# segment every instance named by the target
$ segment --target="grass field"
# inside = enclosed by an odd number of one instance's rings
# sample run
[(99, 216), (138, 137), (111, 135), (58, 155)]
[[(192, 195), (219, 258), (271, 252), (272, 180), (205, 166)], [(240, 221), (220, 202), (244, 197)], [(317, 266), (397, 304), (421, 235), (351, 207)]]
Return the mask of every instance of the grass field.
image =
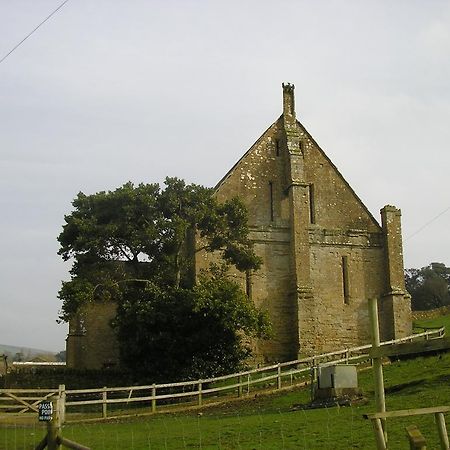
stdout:
[[(293, 405), (307, 403), (309, 399), (309, 389), (299, 389), (289, 392), (281, 392), (268, 396), (251, 396), (242, 400), (205, 409), (173, 414), (163, 414), (110, 422), (64, 425), (63, 436), (95, 449), (247, 449), (374, 449), (375, 445), (371, 424), (362, 418), (362, 414), (374, 411), (373, 382), (371, 369), (359, 373), (359, 383), (369, 400), (365, 405), (309, 410), (292, 410)], [(450, 405), (450, 353), (438, 356), (421, 357), (384, 366), (387, 410)], [(419, 416), (411, 418), (389, 419), (387, 426), (390, 449), (409, 449), (404, 430), (409, 424), (416, 424), (427, 439), (428, 449), (439, 449), (439, 441), (433, 416)], [(22, 426), (18, 422), (7, 425), (0, 425), (0, 449), (32, 449), (44, 435), (44, 427), (37, 422), (29, 426)]]
[(438, 327), (445, 326), (446, 330), (446, 336), (450, 336), (450, 315), (446, 315), (448, 316), (443, 316), (435, 319), (429, 320), (418, 320), (414, 322), (414, 325), (418, 327)]

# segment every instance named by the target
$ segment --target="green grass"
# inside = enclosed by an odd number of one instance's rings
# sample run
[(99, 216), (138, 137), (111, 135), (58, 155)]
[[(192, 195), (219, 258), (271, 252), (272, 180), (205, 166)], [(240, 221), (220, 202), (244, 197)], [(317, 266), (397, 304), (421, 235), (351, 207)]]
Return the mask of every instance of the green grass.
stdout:
[(450, 336), (450, 315), (445, 315), (447, 316), (442, 316), (434, 319), (428, 320), (420, 320), (414, 321), (414, 327), (426, 328), (429, 327), (440, 327), (445, 326), (445, 330), (446, 336)]
[[(197, 411), (157, 415), (111, 422), (64, 425), (63, 436), (96, 449), (209, 449), (374, 449), (375, 443), (370, 422), (362, 418), (362, 414), (374, 411), (372, 370), (359, 372), (359, 383), (368, 398), (368, 403), (361, 406), (337, 407), (304, 411), (292, 411), (292, 405), (309, 402), (309, 389), (300, 389), (289, 392), (279, 392), (270, 396), (252, 395), (241, 401), (203, 409), (200, 416)], [(450, 405), (450, 353), (439, 356), (423, 357), (384, 366), (387, 410)], [(390, 449), (408, 449), (404, 428), (411, 424), (416, 424), (427, 439), (428, 449), (440, 448), (433, 416), (418, 416), (412, 418), (390, 419), (387, 425)], [(16, 422), (7, 427), (0, 425), (0, 449), (32, 449), (44, 435), (44, 427), (37, 422), (25, 428)]]

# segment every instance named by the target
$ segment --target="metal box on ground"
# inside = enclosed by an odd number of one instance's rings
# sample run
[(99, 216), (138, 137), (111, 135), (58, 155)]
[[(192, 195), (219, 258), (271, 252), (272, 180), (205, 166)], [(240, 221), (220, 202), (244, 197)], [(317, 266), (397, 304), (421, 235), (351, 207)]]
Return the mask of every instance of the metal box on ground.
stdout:
[(358, 384), (356, 366), (352, 365), (332, 365), (327, 366), (319, 366), (318, 371), (318, 376), (317, 387), (314, 396), (317, 399), (323, 399), (347, 396), (348, 397), (356, 396), (360, 394), (358, 387)]
[(335, 365), (331, 366), (319, 367), (318, 374), (318, 388), (356, 388), (358, 387), (356, 366), (352, 365)]

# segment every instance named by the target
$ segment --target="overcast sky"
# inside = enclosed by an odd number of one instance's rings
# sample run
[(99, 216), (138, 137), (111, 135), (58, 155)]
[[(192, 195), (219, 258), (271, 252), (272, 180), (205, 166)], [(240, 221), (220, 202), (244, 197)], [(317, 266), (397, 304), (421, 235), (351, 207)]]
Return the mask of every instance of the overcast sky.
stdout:
[[(377, 219), (382, 206), (389, 203), (402, 208), (405, 267), (422, 267), (435, 260), (450, 265), (450, 210), (431, 221), (450, 206), (448, 179), (450, 156), (450, 6), (449, 0), (303, 1), (71, 0), (0, 65), (0, 159), (1, 211), (0, 234), (0, 343), (62, 351), (67, 327), (55, 323), (60, 305), (56, 295), (62, 279), (67, 279), (69, 266), (59, 259), (57, 237), (76, 193), (113, 189), (125, 182), (161, 182), (167, 174), (212, 187), (282, 112), (281, 82), (295, 83), (297, 117), (318, 142)], [(0, 0), (0, 59), (60, 4), (62, 0)]]

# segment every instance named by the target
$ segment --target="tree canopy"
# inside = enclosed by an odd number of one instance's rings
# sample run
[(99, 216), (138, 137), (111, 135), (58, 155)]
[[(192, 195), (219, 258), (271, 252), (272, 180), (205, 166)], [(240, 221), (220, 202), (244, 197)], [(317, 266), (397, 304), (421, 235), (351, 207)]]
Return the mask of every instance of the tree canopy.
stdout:
[(406, 287), (411, 296), (412, 310), (427, 310), (436, 308), (450, 304), (450, 268), (446, 267), (444, 263), (431, 263), (430, 265), (417, 269), (413, 268), (405, 270), (405, 279)]
[(64, 260), (73, 260), (70, 281), (63, 282), (59, 294), (62, 304), (60, 319), (67, 322), (84, 303), (97, 300), (118, 302), (118, 313), (115, 322), (123, 363), (132, 369), (133, 361), (140, 361), (135, 370), (161, 377), (174, 366), (186, 375), (211, 375), (236, 368), (248, 353), (245, 336), (264, 335), (268, 329), (267, 319), (247, 298), (236, 283), (226, 276), (226, 267), (213, 267), (208, 276), (202, 276), (197, 281), (193, 271), (193, 256), (197, 251), (218, 252), (226, 266), (233, 265), (240, 271), (257, 270), (261, 261), (255, 254), (248, 236), (247, 213), (243, 204), (236, 198), (219, 204), (210, 189), (175, 178), (166, 178), (164, 189), (157, 184), (126, 184), (113, 191), (101, 192), (91, 195), (79, 193), (73, 202), (73, 211), (65, 217), (65, 224), (58, 238), (60, 245), (59, 253)]

